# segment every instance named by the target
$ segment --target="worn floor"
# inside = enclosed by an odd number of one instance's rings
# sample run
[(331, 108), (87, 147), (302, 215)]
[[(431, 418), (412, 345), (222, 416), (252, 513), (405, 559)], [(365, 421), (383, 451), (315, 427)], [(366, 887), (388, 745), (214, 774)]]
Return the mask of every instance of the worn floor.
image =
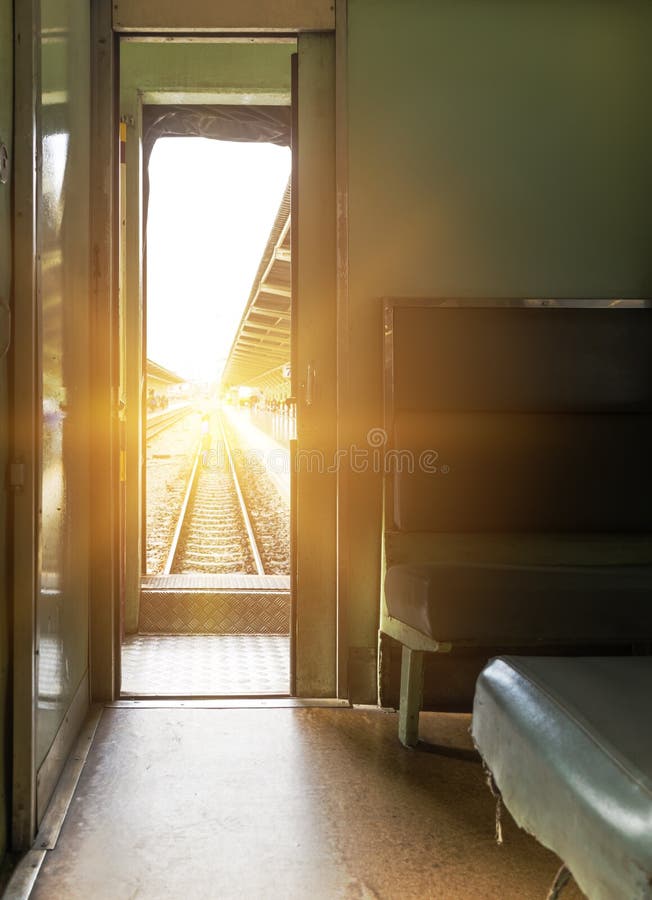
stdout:
[(285, 694), (289, 693), (289, 637), (280, 635), (134, 635), (126, 638), (122, 648), (122, 693), (126, 696), (142, 695), (171, 696), (205, 696)]
[[(506, 818), (504, 846), (494, 842), (494, 805), (470, 746), (467, 716), (422, 714), (422, 733), (429, 743), (442, 745), (438, 753), (431, 746), (408, 752), (396, 740), (396, 715), (375, 710), (274, 708), (268, 709), (106, 708), (56, 848), (48, 854), (32, 896), (38, 900), (95, 900), (235, 898), (298, 898), (376, 898), (406, 900), (413, 898), (482, 898), (486, 900), (543, 900), (559, 863), (556, 858)], [(581, 897), (573, 885), (563, 900)]]

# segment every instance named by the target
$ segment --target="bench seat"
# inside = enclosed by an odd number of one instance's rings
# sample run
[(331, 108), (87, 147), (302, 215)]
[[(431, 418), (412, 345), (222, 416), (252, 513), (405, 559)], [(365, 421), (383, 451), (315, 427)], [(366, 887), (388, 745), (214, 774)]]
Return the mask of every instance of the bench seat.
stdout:
[(480, 676), (475, 690), (472, 736), (514, 820), (562, 859), (582, 890), (593, 900), (652, 898), (652, 720), (650, 701), (652, 694), (652, 657), (564, 658), (504, 656), (492, 660)]
[(610, 642), (631, 642), (652, 637), (652, 566), (536, 566), (429, 563), (395, 565), (388, 569), (385, 582), (385, 599), (389, 615), (438, 643), (499, 646), (518, 643), (577, 643), (579, 635), (583, 643)]
[[(652, 318), (647, 302), (635, 308), (617, 301), (485, 299), (398, 299), (385, 302), (384, 533), (397, 533), (414, 543), (398, 557), (383, 554), (384, 595), (381, 599), (380, 633), (402, 644), (399, 738), (407, 747), (418, 743), (418, 719), (423, 695), (424, 653), (445, 653), (464, 646), (487, 650), (485, 657), (502, 652), (545, 652), (555, 645), (585, 653), (607, 646), (640, 652), (652, 638), (651, 570), (652, 484), (648, 471), (652, 448)], [(427, 556), (416, 536), (430, 534), (433, 555)], [(445, 668), (462, 674), (465, 654)], [(444, 545), (454, 536), (455, 553), (445, 554)]]

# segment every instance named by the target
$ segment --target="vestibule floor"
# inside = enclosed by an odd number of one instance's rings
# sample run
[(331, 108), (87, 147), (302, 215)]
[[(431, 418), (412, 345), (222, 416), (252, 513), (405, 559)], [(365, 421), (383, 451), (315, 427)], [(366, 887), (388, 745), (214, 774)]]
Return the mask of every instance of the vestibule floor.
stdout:
[(289, 637), (281, 635), (142, 635), (127, 636), (122, 647), (122, 694), (128, 696), (140, 695), (173, 696), (204, 696), (288, 694), (290, 689), (289, 659), (290, 655)]
[[(300, 898), (397, 898), (543, 900), (560, 862), (504, 815), (504, 845), (497, 846), (494, 839), (495, 808), (479, 762), (470, 751), (469, 716), (422, 714), (421, 733), (427, 744), (411, 752), (398, 743), (396, 715), (377, 710), (310, 708), (136, 708), (106, 708), (56, 847), (47, 854), (32, 896), (38, 900), (111, 900), (179, 898), (251, 898), (257, 900)], [(577, 900), (581, 895), (572, 884), (564, 894), (564, 900)]]

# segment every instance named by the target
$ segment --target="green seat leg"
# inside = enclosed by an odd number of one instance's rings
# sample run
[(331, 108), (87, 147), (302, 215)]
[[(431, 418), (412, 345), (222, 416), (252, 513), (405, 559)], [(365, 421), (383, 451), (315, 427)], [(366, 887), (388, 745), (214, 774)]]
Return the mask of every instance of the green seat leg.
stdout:
[(415, 747), (418, 741), (419, 715), (422, 703), (423, 689), (423, 651), (415, 651), (403, 645), (402, 650), (401, 681), (399, 716), (399, 738), (402, 744), (407, 747)]

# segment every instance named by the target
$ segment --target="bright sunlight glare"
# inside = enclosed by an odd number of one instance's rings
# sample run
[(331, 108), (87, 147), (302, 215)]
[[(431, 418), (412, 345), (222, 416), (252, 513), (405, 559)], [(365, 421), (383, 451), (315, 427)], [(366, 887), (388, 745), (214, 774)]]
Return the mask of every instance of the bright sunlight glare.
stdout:
[(204, 383), (218, 380), (225, 363), (290, 174), (291, 160), (290, 149), (269, 144), (235, 143), (195, 137), (160, 138), (154, 146), (149, 166), (150, 192), (147, 232), (147, 357), (187, 379)]

